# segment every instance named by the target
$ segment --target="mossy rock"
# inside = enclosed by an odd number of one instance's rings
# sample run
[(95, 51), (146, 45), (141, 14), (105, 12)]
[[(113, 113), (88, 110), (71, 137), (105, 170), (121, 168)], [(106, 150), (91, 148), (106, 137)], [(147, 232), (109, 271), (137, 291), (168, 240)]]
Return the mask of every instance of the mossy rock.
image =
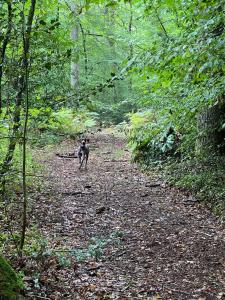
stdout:
[(18, 299), (17, 295), (19, 292), (23, 287), (22, 279), (20, 278), (12, 268), (8, 262), (0, 255), (0, 300), (4, 299), (5, 300), (11, 300)]

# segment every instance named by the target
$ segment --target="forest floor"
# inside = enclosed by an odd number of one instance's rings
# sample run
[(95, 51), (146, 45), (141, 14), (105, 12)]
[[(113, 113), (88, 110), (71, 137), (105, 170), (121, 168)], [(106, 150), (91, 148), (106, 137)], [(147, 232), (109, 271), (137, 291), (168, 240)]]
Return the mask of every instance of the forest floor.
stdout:
[[(130, 153), (126, 149), (124, 140), (111, 134), (99, 133), (90, 139), (90, 157), (87, 170), (78, 170), (78, 160), (56, 157), (56, 152), (65, 153), (72, 152), (74, 148), (72, 141), (66, 141), (59, 145), (53, 153), (44, 153), (42, 149), (37, 155), (39, 161), (45, 166), (48, 179), (45, 184), (45, 191), (39, 194), (33, 212), (34, 219), (47, 242), (47, 247), (52, 254), (35, 260), (27, 266), (26, 284), (28, 299), (52, 299), (56, 300), (95, 299), (185, 299), (192, 300), (225, 299), (225, 231), (217, 219), (202, 205), (195, 201), (195, 199), (169, 187), (158, 179), (154, 174), (146, 175), (134, 164), (130, 163)], [(32, 280), (34, 273), (39, 275)]]

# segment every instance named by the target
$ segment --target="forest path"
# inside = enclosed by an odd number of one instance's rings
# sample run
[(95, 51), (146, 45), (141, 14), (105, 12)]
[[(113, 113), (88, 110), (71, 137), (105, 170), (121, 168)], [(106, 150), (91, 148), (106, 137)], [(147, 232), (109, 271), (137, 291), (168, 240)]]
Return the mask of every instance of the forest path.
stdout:
[[(85, 262), (81, 263), (75, 261), (72, 269), (66, 267), (66, 260), (64, 256), (70, 256), (71, 252), (58, 252), (64, 265), (60, 267), (58, 258), (46, 259), (39, 280), (40, 288), (39, 297), (33, 299), (96, 299), (199, 299), (224, 299), (225, 295), (225, 245), (224, 230), (210, 212), (181, 193), (159, 184), (154, 176), (148, 177), (139, 170), (136, 165), (129, 163), (130, 156), (129, 152), (125, 150), (124, 141), (109, 134), (101, 133), (91, 139), (90, 158), (87, 171), (83, 170), (79, 171), (77, 159), (65, 159), (52, 155), (50, 159), (40, 158), (47, 166), (51, 179), (48, 183), (48, 193), (40, 196), (35, 210), (40, 228), (52, 249), (86, 249), (80, 256), (90, 254), (95, 255), (99, 260), (92, 257), (85, 257)], [(70, 142), (65, 142), (59, 146), (60, 153), (72, 152), (74, 145)], [(92, 238), (96, 238), (94, 246)]]

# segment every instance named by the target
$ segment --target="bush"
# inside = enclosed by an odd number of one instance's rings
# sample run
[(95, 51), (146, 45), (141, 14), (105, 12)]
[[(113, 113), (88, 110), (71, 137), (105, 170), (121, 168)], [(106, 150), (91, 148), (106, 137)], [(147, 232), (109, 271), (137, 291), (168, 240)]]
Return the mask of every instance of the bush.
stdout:
[(167, 176), (167, 180), (173, 185), (194, 194), (198, 200), (203, 201), (209, 204), (213, 209), (218, 214), (224, 213), (225, 209), (224, 197), (225, 195), (225, 179), (224, 158), (218, 157), (214, 157), (205, 161), (203, 160), (191, 159), (180, 161), (171, 161), (166, 167), (164, 164), (164, 170), (166, 170)]
[(180, 135), (176, 130), (174, 125), (171, 121), (168, 115), (161, 115), (151, 110), (145, 110), (147, 111), (138, 112), (133, 114), (129, 114), (130, 119), (129, 138), (129, 145), (132, 151), (134, 160), (137, 161), (146, 161), (153, 158), (164, 158), (168, 156), (173, 156), (178, 154), (180, 139)]
[[(93, 127), (96, 125), (96, 121), (98, 118), (98, 114), (94, 113), (88, 112), (84, 110), (78, 112), (67, 108), (63, 108), (58, 111), (54, 111), (50, 108), (42, 109), (35, 109), (30, 109), (30, 132), (31, 142), (35, 145), (41, 147), (45, 146), (49, 144), (54, 144), (58, 143), (66, 137), (64, 136), (75, 137)], [(38, 133), (38, 140), (36, 137)]]

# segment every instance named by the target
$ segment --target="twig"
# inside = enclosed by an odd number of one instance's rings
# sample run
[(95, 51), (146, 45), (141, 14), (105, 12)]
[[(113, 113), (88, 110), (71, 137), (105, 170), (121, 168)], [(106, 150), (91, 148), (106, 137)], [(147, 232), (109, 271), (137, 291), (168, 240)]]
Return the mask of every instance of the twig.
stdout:
[(148, 183), (150, 184), (146, 183), (145, 187), (157, 187), (161, 186), (161, 183)]
[(63, 158), (78, 158), (78, 156), (74, 155), (65, 155), (57, 153), (56, 152), (56, 156)]
[(111, 159), (113, 160), (104, 160), (104, 162), (128, 162), (129, 160), (128, 159), (124, 160), (117, 160)]
[(87, 193), (79, 191), (75, 191), (73, 192), (63, 192), (60, 194), (68, 196), (83, 195), (89, 195), (94, 193)]

